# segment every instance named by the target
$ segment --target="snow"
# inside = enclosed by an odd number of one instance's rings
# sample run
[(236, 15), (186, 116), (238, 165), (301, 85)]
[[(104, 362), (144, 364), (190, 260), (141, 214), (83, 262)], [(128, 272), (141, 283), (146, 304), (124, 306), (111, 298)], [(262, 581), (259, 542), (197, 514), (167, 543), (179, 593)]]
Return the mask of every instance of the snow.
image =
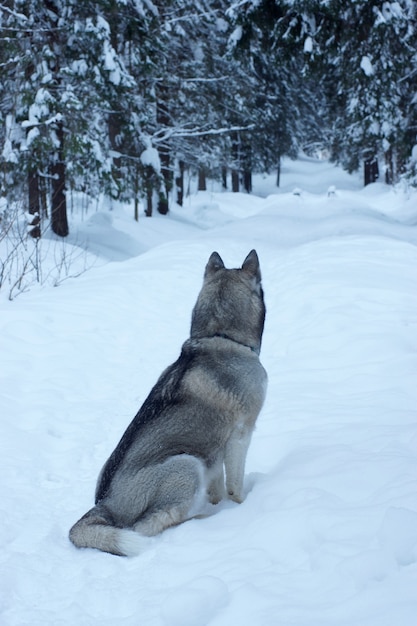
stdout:
[(312, 53), (313, 51), (313, 41), (312, 37), (308, 36), (309, 37), (306, 37), (304, 44), (304, 52), (307, 53)]
[[(219, 193), (215, 184), (209, 192), (190, 195), (183, 208), (177, 207), (166, 217), (141, 218), (137, 225), (126, 210), (99, 211), (74, 228), (69, 247), (85, 246), (97, 262), (92, 269), (58, 287), (33, 288), (12, 301), (0, 297), (0, 346), (3, 390), (0, 399), (2, 457), (0, 625), (5, 626), (138, 626), (372, 626), (415, 626), (417, 610), (417, 332), (417, 239), (417, 195), (377, 184), (362, 189), (359, 178), (350, 176), (326, 162), (306, 158), (283, 162), (280, 191), (273, 187), (273, 176), (254, 179), (255, 195)], [(68, 528), (91, 507), (98, 472), (163, 368), (175, 360), (188, 333), (191, 313), (209, 254), (217, 249), (228, 266), (239, 266), (253, 246), (260, 256), (267, 307), (267, 316), (261, 358), (269, 376), (269, 390), (248, 455), (246, 470), (246, 499), (242, 505), (223, 501), (208, 518), (192, 520), (144, 542), (146, 547), (138, 557), (125, 559), (91, 550), (76, 550), (67, 539)]]
[(161, 165), (158, 152), (156, 148), (150, 144), (150, 138), (144, 137), (144, 141), (147, 145), (146, 149), (141, 153), (140, 158), (142, 165), (147, 166), (151, 166), (155, 172), (159, 173), (161, 169)]
[(105, 70), (109, 71), (110, 77), (111, 82), (115, 85), (119, 85), (121, 81), (121, 75), (120, 70), (117, 63), (117, 56), (114, 49), (110, 44), (108, 40), (103, 40), (103, 65)]
[(241, 26), (237, 26), (231, 34), (229, 39), (229, 43), (233, 46), (242, 38), (242, 34), (243, 34)]
[(374, 69), (371, 61), (369, 57), (367, 56), (363, 56), (361, 60), (360, 66), (361, 68), (364, 72), (366, 76), (370, 76), (374, 74)]

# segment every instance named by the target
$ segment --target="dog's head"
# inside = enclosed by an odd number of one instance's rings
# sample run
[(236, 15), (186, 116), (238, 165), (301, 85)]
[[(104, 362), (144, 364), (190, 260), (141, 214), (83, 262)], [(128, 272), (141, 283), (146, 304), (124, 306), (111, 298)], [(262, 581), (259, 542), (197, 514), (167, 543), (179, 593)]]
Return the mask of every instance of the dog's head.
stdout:
[(217, 251), (212, 253), (205, 268), (204, 282), (192, 314), (191, 337), (196, 338), (218, 336), (224, 336), (243, 345), (248, 346), (259, 354), (265, 318), (265, 308), (259, 261), (256, 251), (252, 250), (247, 256), (240, 269), (227, 269)]

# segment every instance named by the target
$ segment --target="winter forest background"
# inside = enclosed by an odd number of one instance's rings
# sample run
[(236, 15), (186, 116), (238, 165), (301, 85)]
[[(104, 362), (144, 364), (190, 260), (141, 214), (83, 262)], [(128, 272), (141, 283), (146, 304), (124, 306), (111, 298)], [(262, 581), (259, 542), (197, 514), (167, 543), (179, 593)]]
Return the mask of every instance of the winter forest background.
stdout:
[[(359, 0), (0, 0), (0, 428), (2, 485), (0, 539), (0, 626), (231, 626), (417, 626), (417, 421), (417, 289), (417, 1)], [(217, 249), (228, 267), (238, 267), (252, 247), (259, 251), (267, 312), (261, 359), (270, 377), (267, 396), (250, 448), (245, 470), (245, 503), (223, 501), (203, 519), (194, 519), (151, 539), (138, 559), (123, 559), (91, 550), (78, 550), (68, 541), (68, 529), (92, 504), (99, 470), (162, 371), (178, 357), (210, 253)]]
[(6, 0), (0, 3), (0, 238), (16, 220), (16, 210), (29, 215), (30, 233), (38, 238), (47, 224), (61, 238), (69, 234), (68, 215), (72, 194), (81, 192), (94, 199), (101, 193), (113, 200), (133, 202), (136, 220), (142, 202), (149, 217), (154, 210), (167, 214), (171, 200), (182, 204), (185, 192), (184, 172), (198, 176), (199, 188), (204, 190), (207, 176), (220, 179), (230, 189), (251, 191), (251, 173), (276, 171), (278, 185), (281, 156), (295, 157), (301, 149), (308, 154), (325, 154), (351, 172), (364, 166), (364, 184), (383, 178), (393, 185), (401, 178), (415, 185), (417, 181), (417, 13), (415, 0), (388, 2), (371, 0), (253, 0), (235, 2), (209, 0)]

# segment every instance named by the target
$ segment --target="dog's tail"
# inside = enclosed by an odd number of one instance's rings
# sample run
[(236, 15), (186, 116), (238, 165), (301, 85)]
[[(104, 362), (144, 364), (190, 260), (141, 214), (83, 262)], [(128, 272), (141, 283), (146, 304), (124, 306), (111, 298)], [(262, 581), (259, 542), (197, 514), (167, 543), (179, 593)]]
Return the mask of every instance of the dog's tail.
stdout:
[(69, 538), (74, 545), (79, 548), (93, 548), (119, 556), (135, 556), (141, 552), (144, 546), (145, 539), (136, 532), (129, 529), (118, 528), (114, 524), (110, 514), (104, 508), (99, 505), (94, 507), (83, 516), (79, 521), (74, 524), (69, 533)]

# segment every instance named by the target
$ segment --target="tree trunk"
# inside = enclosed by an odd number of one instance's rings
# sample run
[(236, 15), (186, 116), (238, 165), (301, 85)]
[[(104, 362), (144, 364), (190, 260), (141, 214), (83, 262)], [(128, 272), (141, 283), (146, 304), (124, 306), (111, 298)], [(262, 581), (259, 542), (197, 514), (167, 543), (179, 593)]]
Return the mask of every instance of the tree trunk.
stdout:
[(225, 190), (227, 190), (227, 167), (225, 166), (223, 166), (221, 170), (222, 178), (222, 188)]
[(137, 165), (136, 166), (134, 172), (135, 179), (134, 182), (134, 217), (135, 221), (139, 222), (139, 169)]
[(385, 180), (388, 185), (393, 185), (396, 178), (394, 157), (392, 148), (391, 147), (384, 153), (385, 161)]
[[(111, 183), (110, 194), (112, 199), (119, 199), (123, 189), (122, 168), (122, 161), (121, 157), (115, 155), (121, 154), (123, 150), (122, 141), (122, 131), (121, 133), (122, 124), (120, 114), (116, 111), (120, 108), (117, 100), (113, 99), (110, 105), (111, 111), (108, 116), (107, 121), (109, 142), (113, 153), (111, 164)], [(119, 54), (119, 46), (117, 34), (118, 30), (118, 23), (117, 2), (109, 2), (109, 10), (111, 18), (108, 23), (110, 27), (110, 42), (113, 49)]]
[(159, 189), (160, 187), (157, 209), (160, 214), (166, 215), (169, 210), (169, 197), (172, 187), (172, 173), (170, 167), (170, 155), (169, 151), (166, 147), (158, 149), (161, 166), (161, 170), (162, 180), (159, 184)]
[[(120, 153), (121, 148), (120, 143), (120, 132), (121, 134), (120, 126), (121, 128), (120, 121), (116, 113), (113, 112), (108, 115), (108, 130), (109, 142), (113, 153), (116, 154)], [(112, 183), (110, 193), (112, 198), (116, 199), (120, 196), (121, 186), (121, 157), (113, 155), (111, 165), (111, 173)]]
[(39, 238), (41, 235), (40, 220), (41, 222), (41, 201), (39, 185), (39, 178), (37, 172), (34, 170), (30, 170), (28, 176), (28, 190), (29, 210), (29, 214), (33, 216), (33, 217), (29, 223), (29, 227), (28, 234), (34, 238)]
[(206, 177), (206, 173), (204, 168), (200, 166), (198, 173), (198, 191), (205, 191), (207, 190)]
[[(158, 147), (159, 158), (161, 165), (161, 173), (163, 182), (164, 190), (160, 190), (158, 205), (158, 211), (162, 214), (167, 214), (169, 210), (169, 195), (172, 189), (173, 175), (171, 168), (171, 158), (169, 145), (165, 144)], [(156, 116), (158, 127), (166, 128), (170, 125), (169, 104), (169, 94), (167, 85), (159, 84), (157, 88)]]
[(244, 189), (247, 193), (251, 193), (252, 189), (252, 172), (249, 170), (244, 170), (243, 175), (243, 185)]
[(175, 180), (176, 185), (177, 197), (177, 202), (179, 206), (183, 206), (184, 192), (184, 180), (185, 164), (181, 159), (178, 164), (179, 168), (179, 173)]
[[(65, 190), (66, 180), (66, 168), (64, 158), (64, 127), (62, 119), (58, 119), (53, 126), (57, 143), (57, 147), (54, 153), (51, 157), (50, 171), (51, 177), (51, 214), (50, 218), (52, 231), (60, 237), (66, 237), (69, 233)], [(61, 40), (62, 32), (57, 26), (59, 18), (61, 6), (57, 0), (45, 0), (45, 6), (49, 14), (50, 28), (48, 32), (48, 37), (50, 48), (55, 53), (49, 63), (49, 68), (52, 74), (56, 92), (60, 92), (62, 77), (60, 71), (60, 63), (64, 42)], [(56, 113), (59, 113), (59, 106), (57, 101), (57, 108)]]
[(278, 187), (280, 187), (281, 168), (281, 159), (279, 156), (277, 168), (276, 185)]
[(163, 147), (159, 149), (159, 156), (161, 164), (161, 171), (163, 183), (163, 188), (160, 192), (160, 198), (158, 204), (158, 209), (159, 213), (163, 214), (167, 214), (169, 210), (169, 195), (172, 189), (172, 172), (170, 166), (170, 153), (168, 147)]
[(157, 208), (159, 213), (163, 215), (165, 215), (169, 212), (169, 208), (168, 199), (164, 192), (160, 192), (159, 195), (158, 203)]
[(242, 180), (244, 189), (247, 193), (251, 193), (252, 189), (252, 151), (250, 143), (246, 142), (247, 143), (242, 143), (241, 166), (243, 170)]
[(239, 173), (239, 165), (240, 161), (239, 154), (239, 138), (236, 132), (235, 134), (234, 132), (232, 142), (232, 151), (233, 167), (231, 171), (232, 191), (235, 192), (239, 192), (240, 188)]
[(146, 201), (146, 205), (145, 214), (147, 217), (151, 217), (153, 212), (153, 193), (154, 189), (153, 184), (154, 172), (152, 166), (145, 166), (145, 174), (144, 179), (145, 177)]
[(51, 227), (54, 233), (62, 237), (66, 237), (69, 233), (67, 214), (65, 187), (66, 178), (65, 165), (63, 158), (63, 151), (64, 137), (63, 122), (57, 122), (56, 135), (58, 142), (58, 149), (55, 155), (51, 168), (51, 188), (52, 192), (51, 203)]
[(236, 169), (232, 169), (231, 173), (232, 189), (233, 192), (239, 192), (240, 188), (239, 173)]
[(373, 183), (377, 181), (379, 177), (379, 170), (377, 157), (375, 155), (371, 155), (365, 158), (364, 165), (364, 184), (365, 186), (369, 184)]

